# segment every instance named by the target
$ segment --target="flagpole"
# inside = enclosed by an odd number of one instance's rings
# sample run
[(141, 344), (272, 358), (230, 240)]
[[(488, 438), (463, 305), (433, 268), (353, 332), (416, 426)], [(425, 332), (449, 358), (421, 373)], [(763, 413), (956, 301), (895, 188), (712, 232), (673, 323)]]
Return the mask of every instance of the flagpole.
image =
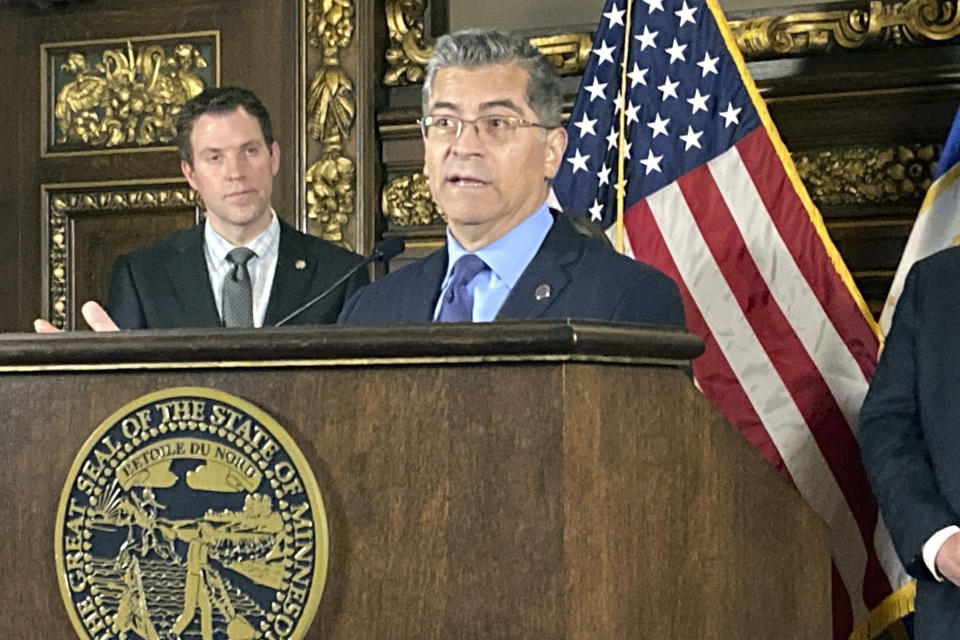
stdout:
[(620, 91), (617, 97), (619, 104), (618, 170), (617, 175), (616, 203), (617, 207), (616, 228), (616, 248), (619, 253), (624, 254), (624, 203), (625, 195), (624, 162), (625, 146), (626, 142), (625, 127), (627, 96), (627, 70), (629, 55), (632, 10), (633, 0), (626, 0), (626, 16), (624, 28), (623, 53), (621, 68), (621, 78)]

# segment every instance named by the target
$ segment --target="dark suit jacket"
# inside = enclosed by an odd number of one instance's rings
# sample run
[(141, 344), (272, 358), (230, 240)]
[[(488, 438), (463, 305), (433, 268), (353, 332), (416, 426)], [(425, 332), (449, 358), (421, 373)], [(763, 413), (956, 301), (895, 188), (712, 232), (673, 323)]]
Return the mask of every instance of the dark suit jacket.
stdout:
[[(138, 329), (222, 326), (211, 287), (203, 246), (205, 237), (202, 224), (117, 259), (113, 271), (107, 308), (111, 316), (121, 329)], [(273, 324), (330, 286), (348, 270), (363, 260), (360, 256), (318, 238), (303, 234), (281, 221), (278, 259), (264, 321), (265, 326)], [(337, 290), (293, 320), (289, 324), (319, 324), (335, 322), (343, 303), (354, 291), (368, 282), (367, 270), (362, 269)], [(299, 261), (306, 266), (297, 269)]]
[[(577, 232), (566, 214), (558, 214), (552, 227), (536, 255), (521, 276), (497, 315), (497, 319), (552, 318), (572, 318), (666, 325), (684, 327), (684, 312), (677, 287), (669, 278), (654, 268), (621, 255), (603, 241)], [(445, 247), (425, 258), (406, 266), (362, 289), (347, 301), (340, 318), (340, 323), (362, 325), (431, 322), (447, 267), (447, 252)], [(550, 296), (537, 301), (535, 291), (542, 285), (550, 286)]]
[(859, 437), (863, 461), (892, 539), (905, 568), (917, 579), (915, 640), (935, 640), (960, 637), (960, 588), (946, 582), (937, 583), (922, 561), (922, 545), (937, 531), (951, 524), (960, 525), (960, 343), (958, 323), (960, 315), (960, 249), (947, 249), (915, 264), (908, 275), (882, 354), (860, 414)]

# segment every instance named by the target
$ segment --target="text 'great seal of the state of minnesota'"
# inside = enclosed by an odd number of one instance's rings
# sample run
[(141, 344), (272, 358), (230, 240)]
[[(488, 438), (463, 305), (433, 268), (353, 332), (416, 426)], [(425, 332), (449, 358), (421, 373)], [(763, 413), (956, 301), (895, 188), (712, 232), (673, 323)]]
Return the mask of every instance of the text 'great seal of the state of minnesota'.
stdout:
[(126, 404), (96, 428), (76, 458), (66, 482), (57, 516), (55, 552), (61, 592), (77, 634), (90, 640), (126, 639), (297, 640), (305, 635), (317, 608), (326, 575), (328, 552), (327, 523), (320, 491), (306, 460), (289, 435), (270, 416), (248, 402), (213, 389), (186, 387), (157, 391)]

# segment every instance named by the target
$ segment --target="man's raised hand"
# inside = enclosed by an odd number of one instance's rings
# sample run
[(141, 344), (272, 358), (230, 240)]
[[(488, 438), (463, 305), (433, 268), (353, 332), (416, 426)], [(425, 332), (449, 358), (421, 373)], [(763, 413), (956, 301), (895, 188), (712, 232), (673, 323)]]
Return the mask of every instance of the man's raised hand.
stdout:
[[(88, 326), (95, 332), (118, 331), (118, 327), (112, 319), (99, 303), (92, 301), (88, 301), (81, 307), (81, 312), (84, 319)], [(56, 333), (61, 331), (46, 320), (37, 318), (34, 322), (34, 330), (38, 333)]]

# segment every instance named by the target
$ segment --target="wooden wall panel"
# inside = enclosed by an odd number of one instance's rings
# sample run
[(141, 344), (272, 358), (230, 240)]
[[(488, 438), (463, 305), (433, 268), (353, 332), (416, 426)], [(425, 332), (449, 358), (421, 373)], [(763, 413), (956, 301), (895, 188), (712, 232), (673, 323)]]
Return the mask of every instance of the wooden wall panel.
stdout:
[(73, 243), (84, 248), (82, 260), (74, 260), (71, 299), (72, 307), (68, 315), (73, 321), (71, 328), (86, 328), (78, 321), (80, 306), (86, 299), (105, 300), (109, 289), (109, 279), (113, 263), (118, 253), (125, 253), (148, 244), (156, 239), (190, 227), (196, 223), (195, 211), (175, 211), (150, 210), (137, 212), (109, 211), (99, 215), (82, 215), (74, 217), (71, 222)]
[[(20, 218), (22, 214), (20, 181), (22, 173), (17, 163), (0, 160), (0, 266), (0, 330), (9, 329), (14, 323), (7, 320), (17, 316), (18, 308), (22, 301), (19, 284), (25, 276), (22, 270), (20, 256), (23, 245), (19, 236)], [(5, 156), (22, 144), (18, 110), (9, 107), (9, 101), (21, 92), (22, 75), (14, 63), (17, 58), (17, 23), (9, 18), (10, 11), (0, 9), (0, 86), (5, 88), (0, 94), (0, 131), (2, 135)]]

